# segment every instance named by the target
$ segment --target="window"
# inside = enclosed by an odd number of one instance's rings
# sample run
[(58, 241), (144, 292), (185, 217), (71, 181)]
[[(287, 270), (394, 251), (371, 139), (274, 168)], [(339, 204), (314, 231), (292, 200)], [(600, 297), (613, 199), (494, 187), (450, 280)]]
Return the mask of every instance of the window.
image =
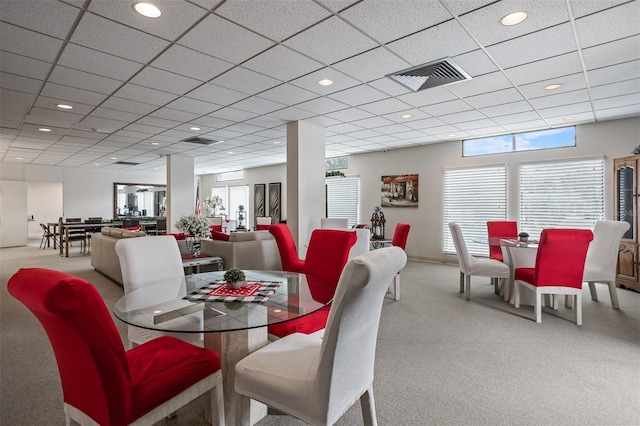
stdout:
[(239, 205), (243, 205), (246, 213), (245, 216), (245, 226), (248, 227), (251, 222), (249, 220), (249, 187), (246, 185), (240, 185), (238, 186), (215, 187), (211, 189), (211, 195), (213, 196), (218, 195), (222, 200), (222, 206), (224, 206), (224, 210), (219, 209), (219, 213), (226, 216), (230, 220), (236, 220), (236, 211), (238, 211)]
[(347, 169), (348, 167), (348, 156), (342, 156), (338, 157), (334, 157), (325, 159), (326, 169), (327, 171), (334, 170), (343, 169)]
[(240, 170), (238, 171), (224, 172), (218, 173), (217, 177), (217, 181), (219, 182), (223, 182), (233, 180), (240, 180), (244, 178), (244, 170)]
[(469, 252), (474, 255), (489, 256), (488, 244), (473, 243), (474, 238), (487, 239), (487, 229), (486, 222), (490, 220), (506, 220), (507, 185), (506, 180), (506, 165), (473, 168), (444, 169), (444, 221), (443, 228), (444, 252), (448, 254), (456, 253), (455, 248), (448, 225), (451, 220), (458, 223), (462, 229)]
[(604, 158), (592, 158), (551, 162), (521, 163), (520, 168), (520, 212), (519, 229), (527, 232), (533, 237), (538, 237), (544, 228), (584, 228), (591, 229), (597, 220), (604, 219)]
[(358, 223), (359, 213), (359, 189), (360, 179), (355, 175), (350, 177), (342, 177), (326, 179), (326, 216), (329, 218), (347, 218), (349, 227)]
[(576, 145), (575, 132), (575, 127), (570, 127), (515, 134), (468, 140), (463, 140), (463, 156), (475, 156), (511, 152), (534, 150), (564, 147), (571, 147)]

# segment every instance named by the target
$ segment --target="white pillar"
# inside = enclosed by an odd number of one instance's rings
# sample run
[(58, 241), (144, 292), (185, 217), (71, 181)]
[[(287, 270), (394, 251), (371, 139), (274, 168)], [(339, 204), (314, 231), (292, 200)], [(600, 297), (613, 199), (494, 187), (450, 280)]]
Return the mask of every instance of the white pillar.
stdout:
[(287, 123), (287, 221), (297, 245), (300, 257), (304, 257), (306, 253), (306, 247), (312, 230), (320, 227), (320, 219), (325, 216), (325, 130), (323, 126), (304, 121), (297, 121)]
[(174, 224), (182, 215), (194, 214), (195, 210), (195, 190), (194, 161), (194, 157), (170, 155), (166, 157), (167, 163), (167, 233), (173, 233), (177, 232)]

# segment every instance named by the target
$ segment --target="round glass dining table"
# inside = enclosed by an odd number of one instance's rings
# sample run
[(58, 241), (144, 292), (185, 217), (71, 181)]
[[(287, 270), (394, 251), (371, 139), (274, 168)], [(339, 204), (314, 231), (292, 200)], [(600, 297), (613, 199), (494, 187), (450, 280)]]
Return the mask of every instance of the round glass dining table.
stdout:
[[(112, 309), (116, 317), (129, 325), (157, 331), (185, 333), (204, 333), (204, 347), (215, 351), (221, 356), (224, 391), (226, 424), (234, 424), (235, 414), (235, 365), (239, 360), (268, 343), (268, 326), (302, 317), (317, 311), (329, 304), (337, 283), (329, 283), (317, 277), (303, 274), (278, 271), (245, 270), (246, 280), (243, 290), (252, 289), (240, 295), (229, 295), (226, 286), (222, 283), (224, 271), (218, 271), (187, 275), (183, 278), (169, 279), (131, 291), (119, 299)], [(266, 406), (253, 401), (249, 408), (252, 425), (266, 415)]]

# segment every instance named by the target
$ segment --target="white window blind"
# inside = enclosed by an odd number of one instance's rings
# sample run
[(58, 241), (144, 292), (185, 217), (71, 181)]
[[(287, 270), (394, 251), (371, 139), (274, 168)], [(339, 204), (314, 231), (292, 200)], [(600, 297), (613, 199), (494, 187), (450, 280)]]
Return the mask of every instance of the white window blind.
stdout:
[(488, 244), (473, 243), (474, 238), (487, 239), (487, 227), (486, 222), (492, 220), (506, 220), (507, 186), (505, 165), (475, 168), (453, 169), (444, 169), (444, 219), (443, 230), (444, 252), (450, 254), (456, 253), (455, 248), (448, 225), (449, 221), (456, 221), (460, 226), (470, 254), (484, 256), (489, 256)]
[(327, 215), (328, 218), (347, 218), (349, 227), (358, 223), (359, 211), (359, 189), (360, 179), (355, 175), (350, 177), (341, 177), (326, 179)]
[(592, 229), (596, 221), (604, 218), (604, 158), (591, 158), (552, 162), (524, 163), (520, 165), (520, 211), (519, 230), (528, 232), (531, 237), (538, 238), (543, 228), (579, 228)]

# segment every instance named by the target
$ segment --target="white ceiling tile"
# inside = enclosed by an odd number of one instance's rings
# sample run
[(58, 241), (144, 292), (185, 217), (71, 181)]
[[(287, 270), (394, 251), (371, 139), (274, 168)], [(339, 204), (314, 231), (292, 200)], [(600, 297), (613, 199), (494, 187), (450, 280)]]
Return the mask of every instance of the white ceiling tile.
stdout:
[(390, 120), (380, 117), (373, 117), (364, 119), (351, 122), (357, 126), (364, 128), (378, 128), (384, 126), (393, 125), (394, 123)]
[(523, 112), (527, 112), (531, 110), (532, 106), (526, 101), (520, 101), (516, 102), (493, 106), (480, 109), (482, 113), (489, 117), (493, 117)]
[[(277, 41), (281, 41), (327, 17), (330, 13), (310, 0), (297, 0), (294, 8), (289, 0), (270, 0), (266, 2), (226, 2), (214, 12), (236, 22), (243, 26)], [(288, 25), (272, 25), (274, 21), (286, 22)]]
[(319, 114), (325, 114), (347, 108), (347, 105), (337, 101), (327, 98), (322, 97), (298, 104), (296, 108)]
[(247, 97), (246, 94), (211, 84), (203, 84), (185, 95), (186, 97), (209, 102), (209, 101), (224, 105), (232, 104)]
[(45, 78), (51, 66), (49, 62), (29, 58), (2, 50), (0, 53), (0, 71), (7, 73), (11, 73), (25, 77), (41, 80)]
[(36, 95), (39, 91), (42, 84), (42, 81), (31, 78), (22, 77), (14, 74), (0, 73), (0, 86), (4, 89), (10, 88), (15, 89), (14, 91), (23, 93), (28, 94)]
[(271, 101), (257, 97), (245, 99), (234, 104), (234, 108), (242, 110), (251, 112), (260, 115), (265, 114), (285, 108), (287, 105)]
[(462, 81), (446, 86), (446, 88), (455, 94), (461, 97), (473, 96), (485, 93), (488, 93), (512, 87), (512, 85), (502, 72), (494, 72), (496, 73), (487, 74), (468, 80)]
[(357, 108), (350, 108), (342, 110), (332, 113), (326, 114), (324, 118), (330, 118), (344, 122), (351, 122), (362, 119), (367, 118), (373, 117), (373, 114), (370, 113)]
[[(290, 49), (281, 45), (277, 45), (253, 58), (243, 64), (244, 67), (268, 76), (279, 79), (282, 81), (288, 81), (299, 77), (322, 68), (322, 64)], [(282, 64), (286, 64), (285, 68)]]
[(583, 54), (586, 70), (591, 70), (612, 65), (640, 59), (640, 36), (634, 36), (628, 38), (609, 43), (588, 48), (583, 50)]
[(0, 34), (2, 34), (2, 50), (5, 51), (49, 62), (53, 62), (63, 43), (62, 40), (17, 27), (0, 21)]
[(593, 99), (600, 99), (613, 96), (616, 96), (640, 92), (640, 78), (635, 78), (637, 79), (633, 79), (615, 83), (608, 84), (592, 87), (591, 92)]
[(446, 123), (439, 119), (434, 117), (412, 121), (408, 121), (404, 124), (408, 127), (415, 129), (420, 130), (446, 125)]
[(451, 11), (451, 13), (457, 16), (467, 13), (485, 6), (494, 2), (491, 0), (440, 0), (441, 3)]
[(615, 117), (636, 116), (640, 115), (640, 104), (626, 106), (608, 109), (596, 110), (596, 118), (599, 120), (617, 118)]
[[(285, 42), (285, 45), (297, 51), (312, 57), (326, 65), (334, 63), (378, 46), (374, 41), (342, 20), (336, 17), (332, 17), (296, 35)], [(346, 40), (350, 41), (347, 43), (343, 42)]]
[(245, 68), (241, 67), (236, 67), (211, 81), (213, 84), (240, 92), (253, 95), (278, 85), (282, 83), (280, 81)]
[[(332, 68), (326, 67), (291, 81), (290, 83), (294, 85), (321, 95), (326, 95), (358, 85), (360, 82)], [(332, 80), (335, 84), (328, 86), (323, 86), (318, 84), (319, 80), (327, 79)]]
[(175, 100), (167, 104), (166, 107), (171, 109), (200, 115), (205, 115), (210, 113), (223, 107), (222, 106), (209, 102), (205, 102), (193, 99), (183, 97)]
[(623, 3), (627, 2), (629, 0), (600, 0), (596, 1), (590, 0), (571, 0), (571, 6), (573, 10), (574, 16), (577, 18), (597, 12), (617, 5)]
[[(568, 92), (586, 88), (586, 82), (584, 77), (584, 73), (576, 73), (576, 74), (560, 77), (525, 85), (521, 85), (520, 89), (526, 97), (530, 99), (555, 95), (559, 93)], [(552, 84), (562, 84), (562, 87), (552, 90), (546, 90), (543, 88)]]
[[(429, 118), (431, 116), (421, 109), (412, 108), (388, 114), (381, 115), (382, 117), (395, 122), (404, 124), (423, 119)], [(408, 118), (402, 117), (406, 115), (412, 116)]]
[(355, 79), (366, 83), (367, 82), (379, 79), (391, 73), (402, 70), (410, 66), (410, 64), (400, 59), (384, 48), (377, 48), (333, 65), (334, 68), (348, 75)]
[(530, 100), (531, 104), (538, 109), (579, 103), (584, 102), (589, 100), (589, 92), (585, 89), (578, 90), (569, 92), (553, 94), (546, 96), (533, 99)]
[(201, 8), (192, 5), (187, 2), (168, 0), (154, 0), (154, 5), (158, 7), (162, 13), (160, 17), (152, 19), (144, 17), (136, 12), (131, 6), (127, 4), (128, 7), (122, 7), (122, 2), (110, 0), (92, 0), (89, 6), (88, 10), (96, 14), (122, 23), (129, 26), (153, 35), (169, 40), (174, 40), (191, 26), (193, 22), (201, 18), (206, 12)]
[(70, 43), (65, 48), (57, 64), (64, 66), (123, 81), (127, 80), (138, 71), (142, 68), (142, 64), (91, 49)]
[[(633, 1), (600, 12), (576, 19), (576, 29), (581, 46), (585, 48), (636, 35), (640, 33), (640, 7), (637, 1)], [(596, 29), (604, 29), (599, 31)]]
[(506, 75), (517, 85), (543, 81), (550, 79), (557, 78), (582, 72), (582, 68), (579, 56), (576, 51), (542, 60), (506, 69), (505, 70)]
[[(569, 15), (565, 2), (559, 1), (520, 0), (516, 2), (510, 1), (500, 1), (461, 16), (459, 21), (484, 45), (491, 45), (515, 38), (568, 21)], [(522, 10), (528, 13), (527, 19), (520, 24), (512, 26), (504, 26), (499, 23), (503, 17), (517, 10)]]
[(168, 46), (167, 42), (158, 38), (109, 20), (90, 14), (85, 14), (72, 35), (70, 41), (76, 44), (87, 47), (123, 58), (143, 63), (147, 62)]
[(54, 2), (41, 2), (35, 7), (23, 8), (19, 1), (2, 1), (0, 4), (0, 15), (3, 21), (41, 33), (61, 39), (66, 37), (71, 26), (80, 10), (71, 6), (62, 3)]
[(565, 23), (520, 37), (487, 47), (487, 51), (496, 61), (501, 68), (508, 68), (551, 57), (575, 51), (577, 46), (570, 23)]
[(566, 115), (562, 115), (554, 117), (545, 117), (545, 121), (551, 126), (556, 127), (565, 127), (569, 125), (574, 125), (579, 124), (582, 122), (594, 122), (594, 115), (592, 111), (587, 111), (589, 112), (571, 114), (572, 120), (566, 120)]
[(179, 45), (173, 45), (167, 50), (151, 64), (152, 66), (176, 73), (202, 81), (207, 81), (221, 74), (234, 66), (230, 63), (198, 52)]
[(633, 93), (624, 95), (605, 98), (594, 100), (594, 105), (597, 110), (607, 109), (614, 108), (636, 105), (640, 104), (640, 93)]
[(329, 98), (334, 99), (352, 106), (356, 106), (373, 102), (388, 98), (389, 96), (367, 85), (361, 85), (328, 95)]
[(496, 117), (492, 118), (496, 123), (507, 128), (508, 125), (516, 123), (530, 122), (535, 121), (540, 122), (540, 116), (537, 112), (530, 111), (526, 112), (518, 113)]
[(160, 90), (177, 95), (183, 95), (202, 84), (200, 80), (189, 78), (189, 77), (149, 66), (145, 68), (133, 78), (130, 82), (135, 84), (153, 89)]
[[(240, 110), (232, 107), (227, 107), (216, 111), (208, 115), (211, 118), (218, 120), (222, 120), (228, 123), (224, 126), (233, 124), (235, 122), (244, 121), (255, 117), (258, 114), (247, 111)], [(207, 117), (202, 117), (197, 120), (205, 120)]]
[(459, 99), (454, 100), (431, 105), (426, 106), (418, 108), (433, 116), (439, 117), (443, 115), (471, 110), (472, 108), (469, 104)]
[(498, 71), (498, 68), (488, 55), (482, 49), (477, 49), (477, 50), (459, 55), (452, 58), (454, 62), (468, 74), (473, 77), (491, 73)]
[(587, 113), (592, 112), (592, 106), (590, 102), (581, 102), (576, 104), (566, 105), (561, 105), (559, 106), (541, 109), (538, 109), (539, 114), (544, 118), (547, 119), (547, 118), (572, 116), (582, 113)]
[(174, 100), (179, 96), (158, 90), (148, 88), (133, 84), (127, 84), (114, 93), (114, 97), (117, 97), (141, 102), (158, 106), (162, 106)]
[(467, 121), (479, 120), (486, 118), (483, 114), (475, 110), (467, 111), (446, 115), (442, 115), (438, 118), (448, 124), (454, 124), (461, 123)]
[(149, 114), (159, 107), (156, 105), (152, 105), (134, 101), (115, 97), (111, 97), (104, 102), (101, 106), (112, 109), (143, 115)]
[(445, 87), (441, 86), (397, 96), (397, 99), (415, 107), (420, 107), (428, 105), (436, 104), (457, 99), (457, 96)]
[(388, 77), (385, 76), (377, 80), (372, 81), (366, 84), (375, 88), (391, 96), (398, 96), (415, 93), (406, 87), (407, 86), (402, 85)]
[(103, 131), (111, 133), (121, 128), (126, 126), (128, 122), (119, 121), (101, 117), (93, 116), (87, 116), (79, 123), (83, 128), (92, 129), (99, 129)]
[(94, 117), (103, 118), (119, 121), (124, 123), (128, 122), (135, 121), (142, 116), (142, 114), (131, 112), (129, 112), (118, 109), (107, 108), (103, 106), (101, 106), (92, 111), (89, 117), (94, 116)]
[(123, 84), (122, 81), (117, 80), (69, 68), (61, 66), (56, 66), (53, 70), (49, 78), (50, 82), (104, 94), (112, 94), (117, 88)]
[(463, 121), (455, 123), (456, 127), (462, 130), (467, 131), (475, 130), (480, 129), (485, 129), (489, 128), (494, 129), (498, 128), (493, 120), (484, 118), (485, 119), (481, 119), (469, 121)]
[(261, 93), (258, 96), (265, 99), (282, 104), (285, 106), (290, 105), (295, 105), (299, 103), (313, 99), (318, 97), (318, 94), (287, 83), (280, 85)]
[(401, 101), (393, 98), (386, 99), (370, 103), (365, 105), (361, 105), (359, 108), (363, 110), (371, 113), (377, 115), (383, 115), (405, 110), (411, 108), (411, 106)]
[[(448, 57), (452, 57), (460, 55), (464, 53), (476, 50), (479, 46), (460, 25), (457, 21), (452, 20), (391, 43), (387, 45), (390, 50), (397, 54), (412, 66), (428, 63)], [(394, 71), (399, 71), (403, 69), (399, 67)], [(455, 39), (455, 43), (450, 42)]]
[(499, 90), (490, 93), (486, 93), (474, 96), (466, 97), (466, 99), (474, 108), (481, 108), (515, 102), (524, 100), (523, 96), (515, 88), (507, 88), (509, 89)]
[[(89, 105), (83, 104), (79, 102), (69, 102), (68, 100), (64, 99), (48, 97), (42, 95), (37, 98), (35, 106), (44, 108), (49, 109), (57, 113), (70, 114), (76, 116), (81, 116), (89, 113), (93, 109), (94, 105)], [(64, 110), (56, 107), (56, 105), (62, 103), (69, 103), (73, 106), (73, 110)]]
[(451, 16), (446, 9), (436, 2), (426, 2), (422, 0), (404, 0), (402, 1), (372, 1), (360, 3), (340, 13), (340, 16), (378, 41), (384, 44), (451, 18)]
[(614, 65), (597, 69), (589, 72), (588, 76), (590, 85), (595, 86), (632, 79), (636, 78), (640, 78), (640, 60), (636, 60), (620, 64)]
[(483, 127), (476, 129), (465, 129), (468, 133), (474, 137), (485, 137), (489, 136), (505, 134), (506, 130), (502, 127), (498, 126), (491, 126), (487, 127)]
[(107, 95), (103, 93), (99, 93), (75, 88), (52, 83), (47, 83), (42, 90), (42, 95), (52, 98), (58, 99), (67, 103), (81, 103), (94, 106), (98, 105), (106, 99), (107, 99)]

